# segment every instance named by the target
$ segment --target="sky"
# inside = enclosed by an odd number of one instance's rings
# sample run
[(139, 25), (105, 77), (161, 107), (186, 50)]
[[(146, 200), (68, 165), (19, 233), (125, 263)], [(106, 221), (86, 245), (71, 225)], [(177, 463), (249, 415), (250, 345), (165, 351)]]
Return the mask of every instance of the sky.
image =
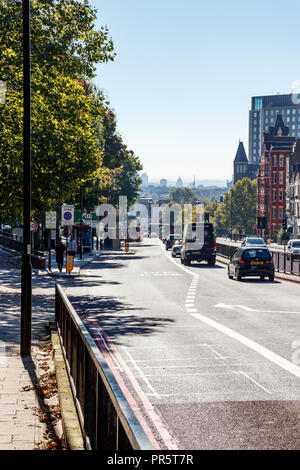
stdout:
[(117, 55), (114, 62), (98, 65), (95, 84), (104, 91), (117, 115), (119, 131), (125, 144), (139, 156), (145, 172), (151, 180), (183, 178), (193, 180), (209, 179), (232, 180), (233, 162), (240, 138), (248, 155), (248, 121), (251, 97), (256, 96), (291, 92), (293, 83), (300, 79), (300, 35), (299, 30), (300, 2), (293, 0), (286, 2), (275, 0), (215, 0), (210, 2), (198, 0), (89, 0), (98, 10), (97, 25), (108, 25)]

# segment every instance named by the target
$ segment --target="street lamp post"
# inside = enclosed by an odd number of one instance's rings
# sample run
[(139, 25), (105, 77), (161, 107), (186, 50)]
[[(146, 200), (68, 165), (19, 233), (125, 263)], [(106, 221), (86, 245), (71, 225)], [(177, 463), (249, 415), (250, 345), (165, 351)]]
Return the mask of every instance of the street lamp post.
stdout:
[(23, 85), (24, 107), (24, 119), (23, 132), (24, 144), (23, 169), (24, 173), (23, 178), (23, 251), (22, 274), (21, 297), (21, 356), (31, 356), (31, 328), (32, 306), (32, 277), (31, 254), (31, 234), (30, 230), (31, 214), (31, 60), (30, 55), (31, 51), (30, 28), (30, 0), (23, 0)]

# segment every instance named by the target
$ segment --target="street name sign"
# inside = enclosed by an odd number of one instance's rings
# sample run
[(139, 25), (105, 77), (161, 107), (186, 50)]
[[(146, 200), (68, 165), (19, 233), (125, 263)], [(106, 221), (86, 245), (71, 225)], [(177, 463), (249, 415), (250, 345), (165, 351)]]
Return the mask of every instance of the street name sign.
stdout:
[(45, 228), (48, 229), (56, 229), (56, 212), (54, 211), (48, 211), (50, 212), (46, 212), (45, 223)]

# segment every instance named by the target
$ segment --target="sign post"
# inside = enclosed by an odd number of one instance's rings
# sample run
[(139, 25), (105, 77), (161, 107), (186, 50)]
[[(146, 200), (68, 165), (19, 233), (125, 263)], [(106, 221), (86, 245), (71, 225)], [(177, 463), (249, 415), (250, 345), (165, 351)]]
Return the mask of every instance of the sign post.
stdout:
[(66, 204), (62, 205), (61, 221), (61, 225), (64, 226), (69, 226), (73, 225), (74, 221), (74, 205), (64, 205)]
[(23, 249), (21, 279), (21, 328), (20, 351), (21, 356), (31, 356), (31, 334), (32, 312), (32, 276), (31, 253), (31, 234), (30, 230), (31, 212), (31, 36), (30, 13), (30, 0), (23, 0), (23, 99), (24, 114), (23, 135), (23, 228)]
[(57, 229), (56, 228), (56, 212), (54, 211), (48, 211), (50, 212), (46, 212), (46, 215), (45, 220), (46, 218), (45, 224), (45, 228), (49, 230), (50, 231), (49, 244), (48, 264), (48, 267), (51, 272), (52, 267), (51, 264), (51, 230)]

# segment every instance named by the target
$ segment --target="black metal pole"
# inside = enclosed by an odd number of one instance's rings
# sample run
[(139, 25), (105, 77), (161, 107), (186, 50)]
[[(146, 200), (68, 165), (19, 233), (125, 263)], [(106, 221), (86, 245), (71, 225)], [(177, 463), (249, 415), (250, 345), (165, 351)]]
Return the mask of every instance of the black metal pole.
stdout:
[(80, 259), (82, 259), (83, 248), (82, 247), (82, 224), (83, 200), (83, 189), (81, 185), (80, 190)]
[(31, 62), (30, 55), (31, 51), (30, 30), (30, 0), (23, 0), (23, 82), (24, 104), (24, 156), (23, 169), (24, 173), (23, 180), (23, 253), (22, 274), (21, 297), (21, 347), (20, 351), (22, 356), (31, 356), (31, 328), (32, 306), (32, 277), (31, 254), (31, 234), (30, 230), (31, 212)]

